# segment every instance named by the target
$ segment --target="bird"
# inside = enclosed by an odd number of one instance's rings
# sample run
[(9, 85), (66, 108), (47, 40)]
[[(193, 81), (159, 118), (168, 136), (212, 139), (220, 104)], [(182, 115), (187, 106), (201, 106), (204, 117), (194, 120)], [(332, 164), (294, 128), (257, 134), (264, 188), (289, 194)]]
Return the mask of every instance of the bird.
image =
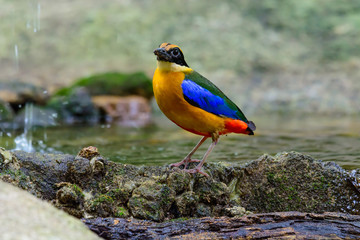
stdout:
[[(180, 162), (171, 164), (170, 167), (179, 167), (184, 165), (183, 171), (194, 174), (198, 173), (208, 177), (210, 176), (202, 170), (203, 165), (210, 153), (218, 142), (220, 136), (231, 133), (235, 133), (253, 135), (256, 128), (255, 124), (247, 119), (239, 107), (228, 98), (217, 86), (194, 70), (186, 63), (183, 52), (179, 46), (169, 43), (162, 43), (153, 51), (157, 58), (157, 67), (153, 76), (153, 90), (156, 101), (160, 109), (166, 116), (170, 120), (183, 129), (192, 133), (202, 136), (200, 140), (185, 158)], [(192, 159), (193, 155), (198, 149), (208, 138), (212, 139), (211, 145), (209, 146), (202, 159)], [(189, 163), (199, 162), (193, 169), (187, 169)]]

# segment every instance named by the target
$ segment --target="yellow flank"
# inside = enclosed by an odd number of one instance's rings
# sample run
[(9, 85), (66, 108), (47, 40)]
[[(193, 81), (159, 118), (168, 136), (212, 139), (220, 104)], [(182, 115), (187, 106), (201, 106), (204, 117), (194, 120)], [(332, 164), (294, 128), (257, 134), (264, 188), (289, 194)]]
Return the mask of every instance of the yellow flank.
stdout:
[(218, 133), (224, 130), (225, 125), (224, 121), (225, 119), (203, 110), (190, 104), (184, 99), (181, 84), (183, 81), (186, 73), (190, 73), (194, 70), (185, 66), (181, 66), (177, 64), (168, 62), (158, 61), (158, 66), (154, 73), (153, 82), (154, 96), (162, 112), (172, 121), (181, 127), (189, 131), (202, 135), (210, 136), (213, 133)]

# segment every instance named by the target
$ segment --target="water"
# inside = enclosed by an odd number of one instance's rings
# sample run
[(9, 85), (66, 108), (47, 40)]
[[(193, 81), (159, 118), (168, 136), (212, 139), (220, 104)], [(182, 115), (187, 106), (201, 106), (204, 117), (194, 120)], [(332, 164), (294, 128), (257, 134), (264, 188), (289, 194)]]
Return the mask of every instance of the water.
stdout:
[(33, 113), (33, 103), (29, 103), (25, 105), (25, 109), (24, 126), (23, 133), (18, 136), (14, 139), (15, 147), (16, 150), (22, 150), (28, 152), (35, 152), (35, 148), (33, 146), (32, 141), (33, 143), (32, 136), (32, 130), (34, 118)]
[[(219, 142), (207, 160), (213, 162), (222, 161), (236, 163), (244, 163), (259, 158), (264, 152), (272, 155), (284, 151), (296, 151), (310, 155), (317, 159), (328, 161), (334, 161), (346, 169), (360, 168), (360, 122), (355, 118), (329, 118), (325, 117), (309, 118), (281, 118), (274, 116), (267, 116), (253, 119), (258, 127), (255, 136), (249, 136), (233, 134), (228, 136), (222, 136)], [(162, 118), (156, 118), (157, 126), (135, 129), (123, 128), (113, 125), (80, 126), (68, 127), (40, 128), (32, 130), (32, 146), (36, 151), (75, 154), (84, 146), (96, 146), (102, 155), (113, 161), (138, 165), (164, 165), (182, 160), (195, 145), (200, 137), (184, 131), (175, 126), (167, 120)], [(8, 135), (2, 134), (0, 145), (8, 148), (15, 148), (14, 144), (10, 144), (16, 134)], [(194, 156), (200, 158), (210, 144), (210, 140), (207, 140)], [(46, 141), (43, 140), (46, 134)]]

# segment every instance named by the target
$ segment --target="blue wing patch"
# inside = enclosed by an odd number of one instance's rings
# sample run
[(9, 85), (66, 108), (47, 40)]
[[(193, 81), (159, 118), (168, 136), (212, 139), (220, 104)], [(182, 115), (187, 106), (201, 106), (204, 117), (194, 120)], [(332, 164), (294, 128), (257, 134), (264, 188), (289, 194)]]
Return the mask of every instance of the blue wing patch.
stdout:
[(226, 103), (224, 99), (212, 93), (208, 90), (202, 87), (189, 79), (185, 79), (181, 85), (183, 91), (184, 99), (192, 105), (200, 108), (208, 112), (212, 113), (216, 115), (230, 117), (228, 118), (238, 119), (237, 112), (236, 110), (230, 108)]

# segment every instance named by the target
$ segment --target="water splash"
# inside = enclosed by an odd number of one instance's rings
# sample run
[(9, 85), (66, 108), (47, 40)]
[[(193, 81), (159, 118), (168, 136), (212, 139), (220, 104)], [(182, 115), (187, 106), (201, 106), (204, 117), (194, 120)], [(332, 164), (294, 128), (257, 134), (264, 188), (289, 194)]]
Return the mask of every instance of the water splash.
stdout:
[(20, 135), (15, 138), (14, 141), (16, 145), (15, 150), (22, 150), (28, 152), (34, 152), (35, 150), (33, 146), (32, 140), (33, 138), (31, 129), (33, 125), (34, 116), (33, 115), (33, 104), (28, 102), (25, 106), (25, 110), (24, 127), (24, 132)]
[(16, 43), (14, 46), (15, 62), (15, 67), (17, 73), (19, 70), (19, 55), (18, 46)]

